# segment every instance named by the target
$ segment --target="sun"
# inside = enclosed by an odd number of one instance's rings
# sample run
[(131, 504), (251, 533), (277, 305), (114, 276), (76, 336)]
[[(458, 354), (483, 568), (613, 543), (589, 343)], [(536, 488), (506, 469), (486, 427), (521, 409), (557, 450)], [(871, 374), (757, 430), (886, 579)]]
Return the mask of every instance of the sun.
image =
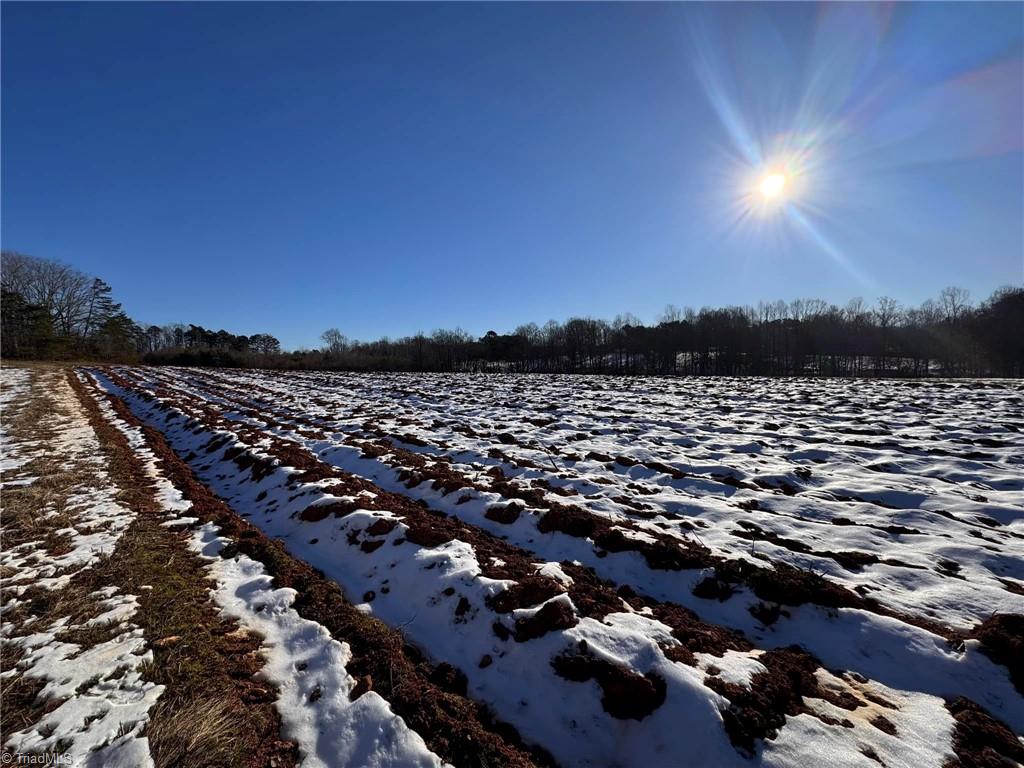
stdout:
[(731, 209), (738, 220), (749, 216), (765, 221), (784, 218), (793, 213), (793, 209), (805, 206), (813, 187), (809, 184), (812, 168), (806, 155), (794, 150), (783, 149), (764, 158), (754, 158), (748, 163), (737, 158), (731, 180)]
[(771, 200), (779, 198), (785, 190), (787, 179), (784, 173), (774, 172), (764, 176), (760, 182), (759, 187), (762, 196), (767, 200)]

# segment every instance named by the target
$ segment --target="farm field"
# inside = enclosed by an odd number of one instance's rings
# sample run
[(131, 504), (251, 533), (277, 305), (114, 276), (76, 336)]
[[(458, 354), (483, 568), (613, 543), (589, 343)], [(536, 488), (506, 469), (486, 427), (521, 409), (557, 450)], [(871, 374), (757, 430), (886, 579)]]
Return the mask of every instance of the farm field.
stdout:
[[(85, 763), (174, 765), (172, 752), (151, 735), (172, 718), (160, 708), (183, 681), (153, 673), (167, 660), (166, 632), (151, 629), (145, 579), (94, 578), (132, 535), (171, 538), (199, 574), (193, 588), (208, 611), (247, 639), (248, 674), (232, 674), (230, 697), (261, 707), (249, 764), (357, 765), (768, 766), (994, 766), (1024, 763), (1024, 385), (1009, 381), (918, 381), (297, 373), (109, 366), (73, 370), (4, 368), (4, 505), (60, 476), (61, 504), (36, 499), (39, 529), (4, 514), (4, 695), (17, 680), (21, 721), (3, 724), (4, 745), (18, 751), (67, 747)], [(124, 472), (104, 465), (103, 429), (115, 431), (146, 499), (124, 499)], [(65, 613), (47, 596), (76, 586), (96, 608)], [(84, 665), (65, 683), (70, 659), (121, 659)], [(92, 645), (77, 636), (96, 626), (107, 632)], [(126, 670), (116, 681), (103, 679), (104, 663)]]

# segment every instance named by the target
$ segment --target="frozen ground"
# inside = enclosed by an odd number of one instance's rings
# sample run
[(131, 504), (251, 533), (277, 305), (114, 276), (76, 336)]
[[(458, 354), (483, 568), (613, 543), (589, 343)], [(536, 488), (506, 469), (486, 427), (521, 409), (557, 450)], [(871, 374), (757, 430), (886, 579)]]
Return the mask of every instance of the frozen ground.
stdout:
[[(86, 593), (91, 569), (110, 560), (129, 556), (115, 551), (138, 514), (118, 500), (119, 490), (107, 469), (108, 457), (63, 369), (17, 370), (2, 370), (4, 518), (5, 545), (0, 560), (3, 576), (3, 706), (22, 727), (4, 727), (4, 760), (63, 760), (67, 765), (136, 768), (154, 764), (146, 734), (152, 708), (166, 688), (151, 681), (154, 656), (147, 633), (137, 622), (139, 595), (125, 594), (114, 585)], [(122, 420), (104, 397), (95, 397), (100, 416), (124, 435), (135, 459), (152, 484), (153, 511), (164, 528), (192, 529), (188, 545), (206, 564), (211, 599), (218, 612), (238, 623), (236, 633), (258, 637), (258, 678), (272, 685), (281, 722), (280, 737), (294, 743), (297, 764), (311, 768), (322, 766), (442, 766), (442, 762), (375, 691), (349, 697), (357, 682), (346, 670), (350, 649), (320, 624), (302, 617), (292, 607), (297, 592), (275, 587), (261, 562), (221, 551), (228, 542), (211, 522), (199, 525), (191, 503), (165, 474), (140, 426)], [(208, 764), (184, 748), (195, 765)], [(78, 378), (96, 393), (90, 379), (79, 373)]]
[[(221, 551), (228, 542), (210, 522), (196, 527), (189, 546), (206, 561), (214, 586), (210, 593), (221, 612), (237, 621), (242, 630), (261, 635), (265, 665), (259, 674), (278, 690), (276, 705), (282, 719), (282, 735), (297, 743), (301, 765), (305, 768), (344, 765), (384, 768), (392, 766), (439, 767), (442, 762), (425, 747), (422, 739), (391, 711), (386, 701), (372, 691), (352, 702), (348, 695), (357, 682), (345, 671), (348, 647), (332, 639), (325, 627), (301, 617), (291, 608), (295, 590), (274, 588), (262, 564), (240, 554), (222, 558)], [(140, 428), (120, 420), (108, 403), (98, 400), (105, 417), (125, 434), (156, 486), (166, 520), (164, 526), (191, 526), (199, 521), (189, 514), (193, 507), (163, 473)], [(322, 691), (321, 696), (311, 696), (314, 690)]]
[(290, 374), (159, 369), (110, 369), (89, 376), (157, 430), (197, 476), (237, 512), (342, 586), (351, 601), (401, 631), (433, 660), (457, 668), (467, 692), (564, 765), (842, 765), (933, 766), (978, 760), (986, 748), (1021, 762), (1024, 703), (1020, 691), (1020, 616), (1024, 608), (1024, 389), (1008, 382), (916, 382)]
[[(60, 592), (97, 561), (109, 556), (135, 514), (117, 501), (117, 490), (108, 475), (96, 436), (61, 371), (38, 372), (34, 383), (28, 370), (0, 369), (5, 426), (16, 420), (32, 386), (46, 393), (44, 413), (34, 424), (31, 434), (3, 432), (4, 546), (0, 559), (3, 576), (3, 625), (0, 638), (5, 653), (20, 657), (16, 665), (1, 674), (6, 688), (16, 675), (44, 682), (37, 696), (56, 703), (33, 725), (6, 735), (6, 745), (15, 753), (60, 752), (79, 765), (150, 766), (148, 743), (141, 734), (150, 710), (163, 688), (145, 680), (140, 671), (153, 660), (141, 629), (132, 621), (137, 609), (137, 596), (120, 592), (115, 586), (94, 592), (68, 607), (69, 614), (43, 624), (19, 610), (26, 600), (48, 600), (46, 595)], [(6, 508), (11, 494), (37, 494), (46, 500), (36, 520), (18, 520), (12, 543), (12, 517), (21, 518), (19, 511)], [(102, 642), (84, 644), (74, 641), (90, 630), (104, 633)]]

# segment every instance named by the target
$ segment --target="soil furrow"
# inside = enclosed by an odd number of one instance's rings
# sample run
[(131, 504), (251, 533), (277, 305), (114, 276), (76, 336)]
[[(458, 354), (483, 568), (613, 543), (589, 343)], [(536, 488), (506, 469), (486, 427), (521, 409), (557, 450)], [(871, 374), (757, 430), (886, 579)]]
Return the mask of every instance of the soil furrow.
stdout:
[(497, 720), (487, 709), (452, 690), (444, 669), (430, 664), (400, 633), (355, 608), (344, 596), (339, 586), (310, 566), (289, 555), (281, 543), (271, 540), (260, 529), (241, 518), (196, 477), (188, 465), (173, 451), (160, 431), (140, 421), (119, 397), (97, 391), (97, 395), (105, 397), (125, 422), (141, 427), (162, 471), (192, 504), (190, 514), (219, 526), (222, 535), (235, 541), (234, 547), (221, 551), (224, 557), (238, 551), (263, 564), (279, 586), (295, 589), (298, 594), (293, 607), (303, 617), (324, 625), (335, 637), (351, 646), (352, 656), (346, 667), (363, 684), (357, 695), (371, 688), (383, 697), (413, 730), (420, 734), (431, 750), (456, 766), (507, 765), (513, 766), (554, 765), (553, 759), (541, 749), (524, 745), (512, 727)]

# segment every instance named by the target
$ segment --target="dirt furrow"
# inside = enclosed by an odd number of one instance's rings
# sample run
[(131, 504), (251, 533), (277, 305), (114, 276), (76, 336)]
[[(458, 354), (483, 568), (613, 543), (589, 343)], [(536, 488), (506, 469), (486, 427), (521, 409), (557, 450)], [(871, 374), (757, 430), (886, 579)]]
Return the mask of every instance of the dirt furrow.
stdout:
[[(199, 397), (187, 398), (167, 387), (157, 393), (201, 418), (194, 430), (222, 429), (255, 444), (262, 440), (259, 453), (243, 448), (235, 454), (229, 446), (222, 459), (234, 462), (236, 470), (249, 471), (254, 479), (280, 464), (301, 468), (301, 483), (318, 485), (318, 489), (339, 497), (355, 497), (359, 502), (346, 501), (324, 514), (315, 503), (300, 512), (311, 522), (330, 516), (346, 517), (356, 508), (379, 506), (382, 511), (394, 511), (411, 521), (412, 538), (429, 547), (457, 540), (470, 540), (482, 563), (503, 563), (488, 572), (490, 577), (516, 581), (516, 586), (504, 590), (511, 609), (555, 597), (561, 592), (568, 594), (580, 616), (601, 618), (621, 607), (624, 599), (633, 610), (649, 613), (673, 627), (674, 639), (684, 641), (661, 648), (667, 657), (692, 665), (692, 653), (750, 649), (742, 636), (718, 626), (705, 624), (683, 608), (641, 597), (630, 589), (599, 580), (591, 571), (570, 563), (562, 563), (562, 571), (572, 579), (572, 586), (556, 585), (553, 580), (531, 576), (524, 564), (535, 571), (538, 564), (531, 553), (500, 542), (477, 528), (435, 514), (402, 494), (389, 492), (363, 478), (331, 467), (290, 441), (275, 437), (267, 441), (268, 431), (224, 418), (221, 408), (213, 408)], [(725, 709), (729, 735), (738, 748), (747, 749), (754, 739), (770, 737), (774, 730), (771, 722), (800, 710), (805, 698), (822, 698), (821, 691), (807, 684), (806, 674), (796, 675), (786, 670), (797, 668), (812, 672), (821, 665), (802, 649), (789, 649), (789, 653), (761, 654), (768, 677), (784, 681), (789, 694), (751, 703), (746, 693), (708, 679), (705, 683), (732, 703)], [(632, 710), (607, 692), (622, 692), (620, 677), (632, 682), (629, 698), (642, 702), (639, 707), (660, 706), (662, 694), (658, 678), (609, 665), (582, 648), (568, 648), (552, 661), (558, 674), (570, 680), (594, 680), (602, 688), (605, 712), (624, 714)], [(426, 482), (436, 491), (462, 499), (466, 494), (496, 492), (495, 483), (484, 484), (453, 472), (449, 462), (406, 451), (376, 436), (373, 440), (355, 438), (355, 444), (367, 459), (382, 460), (407, 473), (404, 479), (411, 492)], [(722, 567), (736, 567), (706, 559), (709, 555), (697, 548), (695, 567), (712, 568), (712, 575), (701, 583), (712, 597), (743, 584), (756, 589), (757, 582), (750, 572), (725, 573), (733, 578), (723, 578)], [(530, 492), (502, 492), (503, 503), (489, 505), (487, 519), (500, 523), (502, 516), (514, 522), (523, 515), (524, 506), (508, 502)], [(553, 608), (540, 619), (541, 610), (526, 618), (541, 624), (539, 636), (561, 629), (558, 624), (574, 625), (562, 608)], [(602, 551), (646, 551), (632, 546), (627, 526)], [(518, 621), (505, 629), (517, 642), (533, 640), (533, 628)], [(266, 414), (253, 411), (250, 417), (289, 433), (296, 434), (295, 423), (268, 420)], [(529, 515), (542, 521), (560, 507), (531, 493), (527, 499), (536, 506), (547, 504), (546, 511)], [(374, 551), (383, 545), (376, 539), (365, 535), (348, 542), (362, 551)], [(587, 532), (578, 531), (575, 537), (590, 540), (615, 528), (598, 529), (599, 522), (585, 522), (593, 526)], [(777, 605), (761, 606), (767, 623), (786, 612)], [(228, 445), (227, 440), (204, 445), (215, 455)], [(308, 436), (298, 436), (316, 442), (322, 436), (307, 423)], [(504, 603), (492, 599), (487, 607), (501, 614)], [(242, 406), (233, 397), (226, 397), (225, 407)], [(619, 536), (628, 540), (623, 550), (617, 550)], [(666, 609), (682, 610), (682, 621)], [(554, 531), (565, 533), (560, 524), (540, 533)], [(382, 526), (378, 531), (388, 535), (394, 528)], [(830, 702), (837, 706), (854, 703), (848, 700)], [(775, 717), (762, 717), (765, 711), (776, 711)], [(269, 466), (262, 464), (268, 455), (274, 458)], [(493, 478), (499, 484), (508, 480), (500, 475)], [(770, 584), (760, 587), (772, 595)], [(779, 567), (770, 573), (777, 580)], [(122, 385), (132, 387), (132, 382), (121, 380)], [(521, 562), (506, 568), (507, 562)], [(558, 603), (546, 602), (544, 608)], [(635, 533), (649, 533), (635, 528)]]
[(412, 729), (422, 736), (430, 749), (457, 766), (502, 765), (518, 766), (555, 764), (552, 758), (539, 748), (526, 746), (512, 727), (497, 720), (488, 709), (466, 698), (451, 667), (433, 665), (397, 631), (363, 612), (346, 599), (338, 585), (311, 566), (289, 555), (282, 544), (269, 538), (258, 528), (243, 519), (196, 477), (188, 465), (171, 449), (162, 432), (140, 421), (122, 399), (96, 389), (96, 397), (106, 397), (121, 420), (140, 427), (163, 472), (193, 506), (189, 514), (219, 526), (221, 535), (235, 542), (221, 551), (221, 557), (231, 557), (238, 551), (263, 564), (278, 586), (294, 589), (299, 593), (293, 606), (301, 616), (326, 626), (333, 636), (351, 646), (352, 656), (345, 666), (360, 682), (353, 694), (354, 698), (371, 689), (381, 695)]
[[(455, 519), (434, 514), (404, 496), (385, 491), (363, 479), (333, 468), (279, 438), (262, 444), (259, 453), (229, 445), (225, 438), (213, 438), (204, 445), (206, 454), (222, 454), (219, 462), (232, 461), (239, 471), (265, 477), (272, 469), (263, 464), (270, 455), (276, 464), (295, 468), (297, 482), (290, 483), (289, 490), (300, 493), (303, 483), (318, 482), (321, 490), (336, 498), (358, 498), (358, 502), (313, 502), (298, 514), (300, 518), (311, 522), (349, 515), (357, 508), (382, 509), (396, 514), (406, 527), (401, 539), (432, 548), (456, 540), (471, 542), (485, 576), (516, 582), (486, 601), (498, 617), (493, 630), (501, 641), (526, 642), (576, 625), (581, 618), (604, 619), (613, 613), (634, 612), (650, 616), (670, 627), (676, 643), (662, 645), (662, 651), (669, 660), (695, 667), (697, 654), (720, 656), (728, 651), (751, 651), (750, 645), (740, 634), (705, 623), (685, 608), (642, 597), (626, 587), (619, 589), (597, 578), (590, 570), (568, 562), (559, 564), (568, 581), (562, 582), (538, 575), (538, 564), (532, 556)], [(665, 681), (657, 675), (624, 668), (590, 653), (586, 644), (569, 644), (550, 661), (555, 673), (569, 681), (596, 680), (602, 692), (602, 706), (612, 717), (641, 719), (665, 700)], [(739, 749), (747, 749), (755, 740), (772, 736), (791, 701), (801, 701), (802, 692), (761, 702), (762, 708), (781, 707), (776, 716), (762, 720), (743, 714), (741, 687), (721, 685), (709, 674), (705, 684), (734, 704), (725, 707), (728, 736)], [(822, 665), (803, 649), (792, 648), (788, 655), (764, 654), (766, 673), (781, 680), (789, 679), (784, 670), (774, 668), (799, 656), (804, 667), (813, 671)], [(384, 544), (378, 536), (390, 534), (395, 524), (379, 520), (363, 529), (364, 536), (348, 538), (348, 544), (371, 553)], [(500, 615), (541, 604), (541, 609), (508, 625), (500, 620)], [(858, 706), (857, 699), (837, 699), (815, 688), (807, 691), (820, 698), (833, 698), (836, 705)], [(221, 420), (204, 424), (204, 435), (236, 425)], [(460, 597), (455, 614), (477, 608)], [(163, 412), (177, 406), (165, 400), (156, 407)], [(566, 593), (572, 602), (568, 604), (551, 599)]]

